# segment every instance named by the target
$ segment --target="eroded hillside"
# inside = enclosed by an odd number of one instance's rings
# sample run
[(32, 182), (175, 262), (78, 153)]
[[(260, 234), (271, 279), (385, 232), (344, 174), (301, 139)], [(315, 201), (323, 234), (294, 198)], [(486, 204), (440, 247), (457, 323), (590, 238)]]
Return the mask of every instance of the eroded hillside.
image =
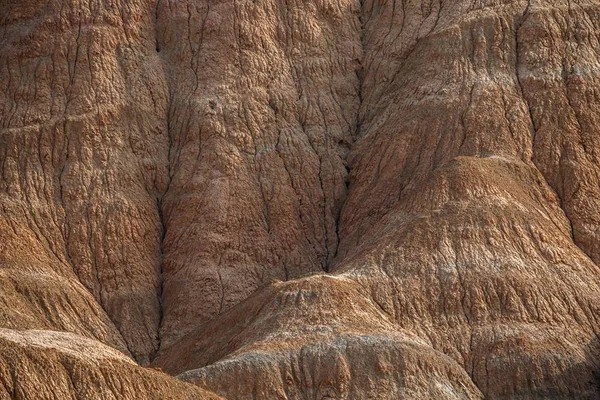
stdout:
[[(438, 399), (593, 398), (600, 396), (600, 321), (600, 4), (594, 1), (332, 0), (91, 0), (7, 1), (0, 1), (0, 328), (0, 392), (7, 398), (32, 398), (55, 389), (63, 398), (340, 398)], [(158, 367), (180, 379), (151, 370)]]

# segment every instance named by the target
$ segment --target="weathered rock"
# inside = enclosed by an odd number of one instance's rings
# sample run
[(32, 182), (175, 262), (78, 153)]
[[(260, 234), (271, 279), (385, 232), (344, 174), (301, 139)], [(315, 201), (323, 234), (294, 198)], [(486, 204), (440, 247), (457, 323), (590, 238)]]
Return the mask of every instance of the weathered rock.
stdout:
[[(60, 295), (47, 293), (48, 287), (35, 274), (51, 275), (65, 286), (84, 286), (87, 290), (69, 289), (61, 294), (69, 299), (51, 304), (62, 318), (71, 319), (75, 312), (88, 322), (68, 330), (81, 333), (85, 326), (116, 332), (117, 339), (93, 336), (110, 344), (124, 343), (138, 360), (147, 362), (158, 347), (161, 227), (156, 199), (165, 191), (168, 141), (166, 131), (167, 90), (162, 65), (155, 51), (152, 4), (148, 2), (76, 2), (56, 0), (45, 4), (34, 1), (0, 3), (3, 33), (0, 42), (0, 105), (2, 176), (0, 187), (2, 214), (0, 248), (3, 272), (16, 282), (16, 293), (27, 292), (21, 302), (32, 303), (32, 309), (19, 308), (8, 300), (9, 307), (26, 315), (4, 326), (63, 330), (63, 322), (35, 310), (39, 305)], [(20, 276), (29, 276), (27, 284)]]
[(33, 330), (23, 331), (0, 329), (0, 396), (4, 398), (27, 399), (42, 399), (49, 398), (74, 399), (219, 399), (220, 397), (157, 371), (141, 368), (123, 354), (98, 342), (73, 334), (62, 332)]
[[(187, 370), (178, 376), (183, 380), (190, 381), (229, 398), (340, 398), (349, 399), (362, 397), (384, 399), (411, 398), (481, 399), (481, 394), (464, 369), (449, 357), (433, 349), (423, 341), (397, 327), (372, 299), (365, 295), (363, 288), (354, 281), (343, 277), (314, 276), (284, 283), (279, 282), (266, 287), (241, 304), (175, 343), (153, 362), (172, 375)], [(205, 368), (196, 368), (208, 364)]]
[(600, 357), (600, 153), (599, 4), (589, 1), (260, 0), (53, 1), (44, 5), (29, 1), (0, 4), (0, 326), (14, 330), (37, 329), (72, 332), (73, 347), (110, 345), (124, 356), (74, 358), (71, 344), (57, 343), (59, 356), (41, 344), (46, 333), (2, 331), (2, 343), (20, 343), (6, 360), (14, 388), (21, 381), (30, 398), (37, 385), (49, 390), (34, 371), (47, 367), (63, 383), (65, 360), (79, 369), (85, 392), (71, 392), (66, 382), (60, 389), (84, 399), (97, 390), (95, 377), (117, 374), (123, 386), (107, 384), (111, 394), (142, 398), (149, 388), (165, 394), (175, 385), (186, 395), (197, 396), (189, 386), (126, 362), (127, 355), (229, 398), (597, 398)]
[(164, 317), (161, 333), (162, 344), (168, 345), (192, 329), (247, 297), (269, 279), (292, 279), (307, 273), (326, 270), (336, 254), (338, 241), (336, 222), (347, 191), (345, 159), (355, 134), (359, 84), (357, 76), (361, 51), (357, 2), (343, 2), (269, 1), (159, 2), (157, 6), (158, 47), (169, 78), (171, 95), (168, 123), (171, 140), (169, 186), (162, 203), (166, 229), (164, 244)]

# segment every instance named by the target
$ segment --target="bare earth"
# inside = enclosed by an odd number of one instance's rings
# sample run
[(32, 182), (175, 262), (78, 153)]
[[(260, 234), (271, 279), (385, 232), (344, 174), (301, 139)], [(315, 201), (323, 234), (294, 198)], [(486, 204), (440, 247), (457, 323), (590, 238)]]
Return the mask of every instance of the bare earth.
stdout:
[(600, 399), (600, 21), (598, 0), (48, 0), (0, 0), (0, 399), (330, 399)]

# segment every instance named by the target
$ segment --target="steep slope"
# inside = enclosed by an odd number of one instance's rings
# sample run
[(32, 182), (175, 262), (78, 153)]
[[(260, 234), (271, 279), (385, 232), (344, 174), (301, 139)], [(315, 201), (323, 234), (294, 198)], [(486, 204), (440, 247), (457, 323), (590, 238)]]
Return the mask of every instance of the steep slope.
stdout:
[[(156, 200), (165, 189), (167, 168), (165, 118), (167, 94), (164, 75), (154, 47), (153, 15), (150, 2), (75, 2), (58, 0), (45, 3), (30, 1), (0, 3), (2, 34), (0, 41), (0, 121), (2, 130), (0, 195), (2, 199), (1, 239), (2, 275), (7, 289), (0, 294), (9, 313), (19, 312), (23, 315), (7, 317), (4, 326), (19, 328), (63, 329), (88, 335), (120, 348), (125, 346), (138, 360), (147, 362), (158, 347), (161, 225)], [(149, 84), (149, 77), (158, 84)]]
[(17, 331), (6, 329), (0, 329), (0, 394), (1, 398), (28, 399), (56, 398), (65, 399), (131, 399), (135, 398), (154, 399), (219, 399), (220, 397), (161, 373), (136, 366), (131, 360), (115, 350), (92, 340), (72, 334), (47, 331)]
[(338, 239), (336, 224), (346, 192), (345, 158), (353, 141), (357, 114), (359, 85), (357, 75), (361, 50), (357, 3), (337, 0), (332, 2), (280, 1), (256, 1), (180, 2), (160, 1), (157, 6), (157, 45), (170, 81), (170, 109), (167, 117), (171, 144), (169, 151), (170, 170), (168, 191), (162, 201), (166, 232), (164, 243), (164, 318), (160, 339), (167, 345), (189, 331), (242, 300), (271, 278), (292, 279), (307, 273), (327, 270), (337, 250)]
[[(513, 2), (493, 4), (403, 2), (365, 2), (362, 6), (362, 57), (359, 134), (348, 159), (351, 170), (349, 195), (340, 217), (338, 254), (331, 264), (333, 271), (359, 283), (399, 330), (411, 331), (427, 344), (459, 362), (486, 398), (540, 397), (591, 398), (597, 395), (598, 348), (597, 342), (600, 283), (595, 253), (597, 230), (594, 202), (598, 200), (598, 159), (593, 152), (599, 137), (594, 117), (597, 56), (593, 51), (597, 35), (593, 22), (599, 6)], [(194, 370), (181, 376), (210, 386), (236, 371), (272, 371), (275, 376), (286, 371), (280, 354), (255, 354), (254, 349), (235, 345), (239, 339), (216, 346), (210, 339), (226, 331), (227, 322), (219, 329), (197, 331), (170, 347), (165, 346), (156, 362), (178, 372), (183, 358), (193, 360), (185, 367)], [(263, 347), (278, 349), (277, 332), (290, 330), (307, 341), (284, 358), (295, 361), (297, 353), (313, 354), (310, 336), (302, 328), (329, 307), (316, 307), (307, 313), (303, 323), (290, 321), (283, 307), (266, 301), (262, 304), (286, 322), (264, 324), (272, 330)], [(255, 378), (248, 387), (267, 383), (286, 392), (300, 387), (304, 397), (316, 393), (318, 385)], [(321, 338), (319, 358), (336, 347), (329, 339)], [(251, 327), (236, 332), (236, 337), (253, 337)], [(537, 50), (550, 35), (554, 43)], [(230, 393), (217, 383), (214, 389), (221, 393)], [(252, 313), (252, 306), (242, 303), (244, 312)], [(328, 369), (318, 364), (311, 371)], [(227, 354), (226, 361), (213, 363)], [(384, 393), (393, 399), (397, 392)], [(335, 326), (336, 318), (326, 320)]]
[[(206, 395), (190, 386), (132, 364), (127, 355), (144, 365), (149, 363), (227, 398), (595, 398), (599, 395), (600, 228), (599, 5), (592, 1), (255, 0), (111, 1), (29, 0), (20, 3), (0, 2), (0, 292), (3, 347), (16, 349), (2, 359), (5, 392), (50, 390), (34, 371), (49, 368), (64, 393), (83, 399), (101, 391), (133, 397), (177, 393), (190, 397)], [(85, 359), (71, 347), (78, 344), (111, 356)], [(82, 374), (69, 387), (73, 367)]]

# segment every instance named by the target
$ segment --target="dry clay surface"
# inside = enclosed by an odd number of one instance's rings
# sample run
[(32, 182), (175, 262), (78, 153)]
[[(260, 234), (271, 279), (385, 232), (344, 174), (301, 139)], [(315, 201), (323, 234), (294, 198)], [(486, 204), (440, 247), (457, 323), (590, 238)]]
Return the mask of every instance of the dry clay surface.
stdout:
[(5, 399), (89, 399), (106, 400), (133, 398), (162, 400), (163, 399), (199, 399), (216, 400), (222, 398), (195, 386), (182, 382), (163, 373), (139, 367), (129, 358), (116, 350), (91, 339), (70, 333), (50, 331), (33, 330), (19, 331), (7, 329), (0, 329), (0, 398)]
[[(226, 0), (48, 0), (0, 1), (0, 394), (5, 398), (100, 398), (363, 399), (529, 399), (550, 398), (595, 399), (600, 394), (600, 3), (586, 0)], [(144, 367), (160, 368), (178, 379)]]

